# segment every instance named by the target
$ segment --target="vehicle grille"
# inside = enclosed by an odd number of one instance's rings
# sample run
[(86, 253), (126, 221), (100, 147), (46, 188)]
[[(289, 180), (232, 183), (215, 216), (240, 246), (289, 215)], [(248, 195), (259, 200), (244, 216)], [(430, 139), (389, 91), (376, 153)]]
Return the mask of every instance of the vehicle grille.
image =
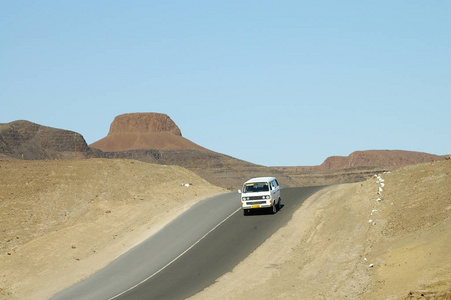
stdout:
[(253, 196), (248, 198), (250, 199), (248, 200), (258, 200), (263, 199), (267, 196)]
[(265, 201), (250, 201), (252, 202), (247, 202), (247, 205), (253, 205), (260, 204), (264, 204), (267, 202)]

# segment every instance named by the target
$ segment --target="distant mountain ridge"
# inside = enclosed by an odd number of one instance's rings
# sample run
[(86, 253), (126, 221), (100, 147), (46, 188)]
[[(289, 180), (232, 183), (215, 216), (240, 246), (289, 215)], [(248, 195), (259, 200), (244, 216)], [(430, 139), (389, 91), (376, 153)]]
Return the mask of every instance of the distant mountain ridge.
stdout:
[(77, 159), (96, 157), (105, 158), (133, 159), (156, 164), (178, 165), (193, 171), (211, 183), (232, 190), (240, 188), (243, 182), (249, 178), (261, 176), (273, 176), (278, 177), (282, 187), (299, 186), (326, 185), (361, 181), (370, 177), (375, 173), (396, 169), (407, 165), (442, 160), (446, 157), (426, 153), (397, 150), (378, 150), (356, 151), (347, 156), (334, 156), (327, 158), (320, 166), (267, 167), (254, 164), (206, 149), (183, 137), (180, 128), (166, 114), (152, 113), (134, 113), (120, 115), (115, 118), (106, 137), (88, 146), (81, 134), (71, 131), (48, 127), (22, 120), (0, 125), (0, 159), (26, 159), (30, 160), (49, 159), (73, 159), (77, 153)]
[(445, 156), (441, 156), (420, 152), (397, 150), (367, 150), (365, 151), (356, 151), (347, 156), (332, 156), (327, 158), (321, 165), (315, 166), (276, 167), (275, 168), (296, 181), (298, 185), (302, 186), (325, 185), (363, 181), (376, 173), (380, 173), (386, 171), (392, 171), (404, 166), (422, 163), (446, 160)]
[(356, 151), (347, 156), (334, 156), (328, 157), (320, 166), (306, 167), (306, 169), (313, 170), (333, 170), (360, 167), (382, 167), (392, 169), (397, 169), (401, 167), (414, 164), (444, 160), (445, 157), (427, 153), (411, 151), (397, 150), (366, 150), (364, 151)]

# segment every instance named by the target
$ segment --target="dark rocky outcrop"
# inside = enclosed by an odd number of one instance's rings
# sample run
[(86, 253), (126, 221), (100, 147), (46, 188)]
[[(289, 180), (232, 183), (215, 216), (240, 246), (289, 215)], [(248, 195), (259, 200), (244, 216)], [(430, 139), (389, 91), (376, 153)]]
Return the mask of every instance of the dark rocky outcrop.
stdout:
[(0, 124), (0, 159), (25, 159), (29, 160), (50, 159), (66, 159), (75, 157), (75, 146), (78, 158), (94, 157), (94, 153), (87, 144), (83, 136), (78, 133), (71, 131), (44, 126), (24, 120), (20, 120), (4, 124)]

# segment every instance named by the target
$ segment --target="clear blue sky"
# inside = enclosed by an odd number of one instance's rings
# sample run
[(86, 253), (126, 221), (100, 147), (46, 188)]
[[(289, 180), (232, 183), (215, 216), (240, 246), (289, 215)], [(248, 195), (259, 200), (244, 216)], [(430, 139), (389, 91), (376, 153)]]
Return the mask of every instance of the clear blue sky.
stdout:
[(106, 136), (110, 125), (116, 115), (135, 112), (156, 112), (168, 114), (180, 128), (183, 136), (206, 148), (254, 163), (270, 166), (319, 165), (330, 155), (347, 155), (356, 150), (395, 149), (418, 151), (442, 155), (451, 153), (451, 1), (396, 1), (335, 1), (61, 1), (8, 1), (0, 0), (0, 124), (22, 119), (53, 127), (80, 132), (90, 144)]

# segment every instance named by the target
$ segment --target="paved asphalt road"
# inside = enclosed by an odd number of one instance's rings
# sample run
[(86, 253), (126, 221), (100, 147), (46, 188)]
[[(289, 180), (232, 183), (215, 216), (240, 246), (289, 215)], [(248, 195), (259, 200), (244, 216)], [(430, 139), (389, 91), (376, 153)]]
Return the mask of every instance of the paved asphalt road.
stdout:
[(265, 213), (258, 213), (248, 216), (243, 216), (238, 193), (230, 193), (217, 196), (202, 202), (194, 206), (147, 240), (129, 251), (89, 278), (55, 295), (52, 300), (83, 299), (113, 299), (117, 300), (132, 299), (184, 299), (211, 285), (221, 275), (231, 270), (276, 231), (290, 220), (294, 211), (310, 196), (322, 187), (305, 187), (303, 188), (290, 188), (281, 190), (282, 209), (274, 215)]

